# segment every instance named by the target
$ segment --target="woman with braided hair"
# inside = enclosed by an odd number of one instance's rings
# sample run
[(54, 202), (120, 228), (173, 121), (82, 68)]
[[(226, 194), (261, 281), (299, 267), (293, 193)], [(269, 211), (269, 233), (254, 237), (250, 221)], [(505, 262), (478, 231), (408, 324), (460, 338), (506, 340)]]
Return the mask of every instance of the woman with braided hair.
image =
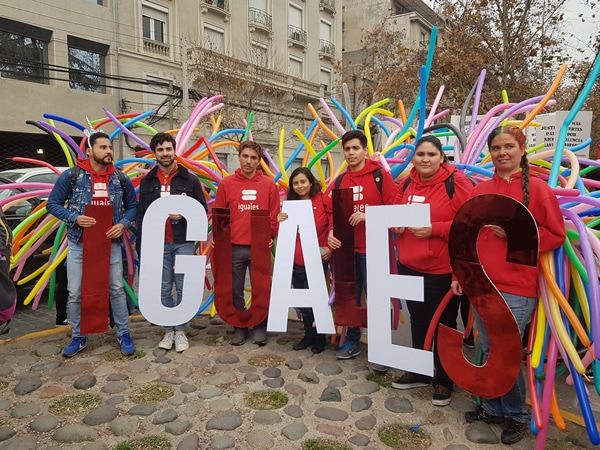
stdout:
[[(484, 194), (499, 194), (511, 197), (525, 205), (531, 213), (538, 227), (540, 253), (556, 249), (565, 242), (565, 227), (557, 199), (550, 187), (542, 180), (530, 175), (526, 152), (525, 135), (517, 126), (505, 126), (493, 130), (488, 137), (488, 145), (495, 171), (493, 178), (476, 186), (473, 191), (473, 196)], [(539, 267), (530, 267), (505, 261), (507, 243), (505, 230), (496, 225), (488, 225), (480, 231), (477, 243), (480, 261), (490, 279), (503, 297), (514, 316), (522, 338), (524, 330), (537, 304), (538, 292), (537, 282)], [(525, 436), (528, 416), (525, 406), (526, 385), (523, 375), (519, 373), (516, 382), (509, 392), (502, 396), (486, 400), (483, 406), (464, 414), (467, 422), (479, 421), (502, 424), (503, 428), (501, 439), (502, 443), (509, 445), (519, 441)], [(475, 310), (475, 319), (479, 335), (479, 344), (486, 360), (490, 352), (489, 338), (479, 316)], [(455, 294), (462, 295), (462, 289), (457, 281), (452, 281), (452, 288)]]

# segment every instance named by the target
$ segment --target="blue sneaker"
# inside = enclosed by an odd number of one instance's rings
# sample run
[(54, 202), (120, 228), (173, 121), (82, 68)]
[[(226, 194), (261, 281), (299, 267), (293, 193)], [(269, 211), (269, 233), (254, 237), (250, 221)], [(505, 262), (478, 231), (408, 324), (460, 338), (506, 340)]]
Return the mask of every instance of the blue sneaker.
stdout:
[(62, 355), (65, 357), (71, 357), (75, 355), (82, 350), (86, 348), (87, 341), (86, 337), (81, 336), (79, 337), (74, 337), (69, 345), (62, 349)]
[(335, 355), (337, 359), (350, 359), (360, 355), (361, 352), (360, 347), (360, 343), (355, 341), (346, 341), (339, 352)]
[(135, 351), (135, 345), (128, 331), (121, 336), (117, 338), (119, 343), (121, 352), (124, 356), (128, 356), (132, 355)]

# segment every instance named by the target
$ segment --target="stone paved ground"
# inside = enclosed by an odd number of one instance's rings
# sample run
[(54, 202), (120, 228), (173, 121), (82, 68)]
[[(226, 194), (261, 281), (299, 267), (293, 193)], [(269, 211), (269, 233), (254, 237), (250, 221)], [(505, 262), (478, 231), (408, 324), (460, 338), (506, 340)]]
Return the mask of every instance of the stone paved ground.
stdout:
[[(174, 449), (300, 449), (308, 439), (327, 438), (346, 444), (351, 449), (388, 449), (378, 438), (378, 429), (389, 424), (421, 425), (420, 430), (429, 436), (432, 449), (471, 449), (508, 448), (496, 442), (501, 431), (497, 426), (467, 426), (462, 413), (474, 407), (472, 397), (463, 391), (455, 393), (450, 406), (441, 408), (431, 405), (431, 387), (400, 392), (366, 379), (373, 376), (364, 353), (352, 360), (335, 360), (335, 347), (330, 344), (325, 352), (315, 355), (309, 350), (294, 352), (291, 347), (301, 336), (301, 324), (291, 321), (288, 334), (270, 335), (268, 346), (258, 347), (249, 341), (241, 347), (230, 346), (231, 328), (218, 319), (204, 316), (194, 319), (188, 328), (191, 348), (180, 354), (157, 349), (163, 330), (139, 318), (132, 319), (131, 328), (138, 351), (134, 357), (124, 358), (118, 352), (114, 331), (89, 338), (87, 349), (69, 360), (60, 356), (60, 350), (69, 340), (67, 327), (0, 343), (0, 449), (114, 449), (119, 443), (155, 435), (165, 437)], [(583, 428), (569, 423), (567, 431), (550, 430), (551, 441), (547, 448), (564, 449), (592, 448)], [(257, 411), (245, 405), (248, 394), (258, 391), (281, 392), (289, 398), (286, 406), (270, 411)], [(73, 394), (92, 394), (100, 400), (87, 411), (65, 415), (53, 408)], [(153, 392), (166, 393), (166, 400), (134, 403), (141, 388), (154, 388)], [(534, 449), (534, 437), (530, 435), (512, 448)], [(381, 382), (389, 381), (402, 373), (392, 370)]]

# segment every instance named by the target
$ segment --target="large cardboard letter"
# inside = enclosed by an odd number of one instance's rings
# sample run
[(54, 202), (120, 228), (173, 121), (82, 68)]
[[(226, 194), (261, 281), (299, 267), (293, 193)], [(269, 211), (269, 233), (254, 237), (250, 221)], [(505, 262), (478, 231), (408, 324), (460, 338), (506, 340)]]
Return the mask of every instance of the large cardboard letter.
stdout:
[(505, 257), (507, 261), (533, 267), (537, 266), (539, 242), (537, 225), (529, 210), (521, 203), (510, 197), (494, 194), (486, 194), (474, 197), (465, 202), (456, 214), (450, 230), (449, 251), (453, 271), (469, 300), (481, 319), (488, 334), (490, 347), (488, 360), (480, 367), (473, 364), (465, 358), (462, 352), (462, 333), (442, 325), (438, 329), (438, 340), (440, 361), (450, 377), (462, 388), (474, 394), (489, 398), (500, 397), (512, 388), (521, 368), (522, 358), (522, 345), (518, 326), (514, 316), (500, 293), (489, 278), (479, 260), (477, 242), (481, 228), (489, 224), (498, 225), (506, 232), (507, 255), (497, 255), (498, 258)]
[[(324, 276), (311, 200), (301, 200), (297, 201), (284, 201), (282, 211), (288, 214), (288, 219), (280, 223), (274, 265), (268, 321), (268, 331), (287, 332), (288, 314), (288, 307), (309, 307), (313, 309), (317, 331), (321, 333), (335, 333), (331, 310), (328, 304), (328, 294)], [(292, 289), (291, 282), (297, 231), (299, 233), (309, 289)]]
[(199, 255), (177, 255), (175, 261), (175, 272), (184, 274), (184, 281), (181, 303), (174, 307), (163, 306), (161, 302), (161, 290), (164, 244), (164, 225), (169, 215), (174, 213), (183, 215), (187, 222), (187, 241), (205, 241), (207, 237), (208, 222), (205, 210), (199, 202), (191, 197), (180, 195), (159, 198), (153, 202), (146, 212), (141, 232), (143, 236), (141, 253), (139, 285), (139, 305), (140, 311), (148, 321), (157, 325), (166, 326), (175, 326), (187, 322), (195, 316), (199, 308), (205, 275), (206, 257)]
[(390, 298), (397, 297), (414, 301), (424, 301), (423, 278), (419, 277), (390, 274), (388, 254), (389, 244), (388, 227), (425, 227), (430, 225), (429, 204), (415, 204), (413, 205), (378, 206), (368, 206), (366, 212), (368, 315), (368, 351), (369, 361), (430, 376), (433, 375), (433, 352), (392, 344)]
[(239, 310), (234, 307), (232, 300), (232, 249), (230, 227), (230, 212), (228, 208), (212, 208), (213, 240), (215, 247), (213, 254), (213, 273), (215, 278), (214, 287), (215, 298), (214, 303), (217, 312), (222, 319), (232, 326), (246, 328), (258, 325), (267, 317), (270, 292), (271, 276), (271, 261), (269, 243), (271, 238), (270, 229), (270, 212), (266, 210), (251, 210), (251, 270), (251, 281), (252, 303), (248, 309)]
[(102, 333), (108, 330), (109, 294), (111, 240), (106, 237), (106, 232), (113, 224), (113, 207), (109, 205), (85, 205), (85, 215), (96, 218), (96, 225), (84, 229), (82, 238), (83, 250), (81, 296), (81, 319), (80, 330), (82, 334)]

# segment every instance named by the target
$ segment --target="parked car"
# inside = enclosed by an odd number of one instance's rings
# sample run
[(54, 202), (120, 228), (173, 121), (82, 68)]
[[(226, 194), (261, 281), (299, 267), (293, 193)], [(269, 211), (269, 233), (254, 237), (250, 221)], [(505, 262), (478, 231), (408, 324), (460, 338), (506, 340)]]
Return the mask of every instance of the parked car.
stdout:
[[(23, 201), (22, 201), (17, 204), (10, 207), (4, 211), (9, 225), (13, 230), (41, 203), (41, 199), (34, 197)], [(22, 188), (14, 188), (10, 189), (0, 189), (0, 200), (3, 200), (11, 196), (21, 193), (26, 192), (26, 190)], [(2, 176), (0, 172), (0, 184), (11, 184), (16, 182), (9, 178)]]
[[(55, 184), (59, 175), (52, 170), (46, 167), (32, 167), (30, 168), (25, 168), (11, 169), (3, 171), (0, 171), (0, 177), (3, 177), (9, 180), (13, 183), (19, 183), (34, 182)], [(69, 167), (57, 167), (57, 168), (61, 173)], [(27, 190), (32, 190), (29, 188), (24, 188)], [(46, 199), (48, 197), (42, 197), (42, 199)]]
[[(27, 182), (40, 182), (55, 183), (59, 176), (49, 169), (45, 168), (28, 168), (9, 170), (0, 172), (0, 185)], [(23, 220), (27, 218), (38, 205), (44, 201), (48, 197), (33, 197), (28, 199), (24, 199), (16, 204), (4, 210), (9, 226), (14, 230)], [(20, 277), (23, 278), (32, 273), (48, 261), (48, 256), (43, 254), (42, 252), (52, 246), (56, 233), (52, 233), (36, 251), (27, 260)], [(0, 200), (3, 200), (11, 196), (26, 192), (30, 189), (20, 188), (0, 189)], [(19, 299), (23, 299), (26, 294), (34, 285), (36, 280), (32, 280), (24, 285), (18, 287), (18, 293)], [(34, 223), (33, 228), (38, 225)]]

